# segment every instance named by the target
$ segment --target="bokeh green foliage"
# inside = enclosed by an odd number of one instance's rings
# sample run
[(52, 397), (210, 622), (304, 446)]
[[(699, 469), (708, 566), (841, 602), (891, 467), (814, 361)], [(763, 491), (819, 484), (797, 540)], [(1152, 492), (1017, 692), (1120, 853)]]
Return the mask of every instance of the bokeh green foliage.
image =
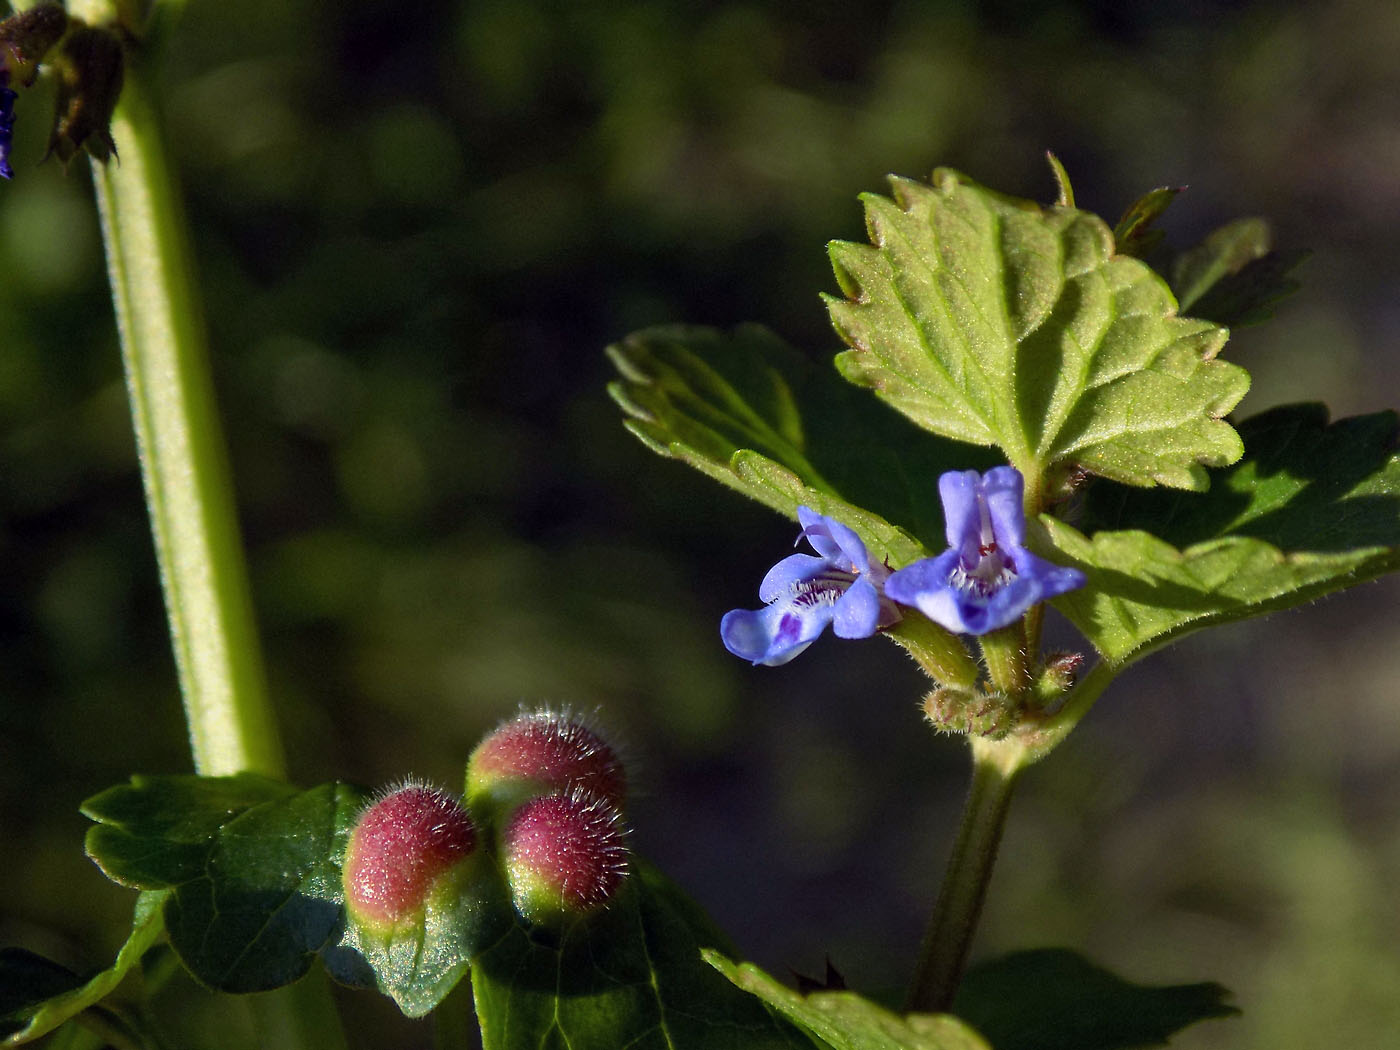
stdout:
[[(1190, 185), (1162, 225), (1180, 248), (1234, 215), (1269, 214), (1284, 245), (1313, 247), (1304, 292), (1267, 326), (1234, 335), (1229, 353), (1256, 376), (1245, 411), (1299, 398), (1329, 400), (1336, 418), (1398, 404), (1393, 129), (1400, 117), (1400, 11), (1379, 3), (989, 4), (616, 3), (191, 0), (169, 39), (165, 101), (193, 228), (264, 636), (297, 780), (385, 781), (411, 770), (451, 784), (479, 733), (521, 700), (600, 704), (642, 757), (641, 843), (772, 971), (817, 967), (826, 949), (862, 987), (902, 979), (953, 819), (962, 759), (928, 740), (914, 714), (918, 675), (887, 646), (833, 644), (778, 674), (749, 671), (718, 647), (718, 614), (751, 602), (762, 571), (792, 539), (788, 525), (639, 449), (604, 398), (602, 346), (648, 323), (762, 321), (822, 359), (840, 349), (815, 292), (834, 289), (823, 245), (862, 237), (858, 192), (884, 190), (883, 174), (951, 165), (1010, 192), (1050, 200), (1041, 152), (1052, 146), (1073, 174), (1080, 205), (1111, 216), (1154, 184)], [(987, 919), (987, 949), (1066, 941), (1139, 981), (1219, 980), (1236, 991), (1244, 1018), (1182, 1035), (1178, 1046), (1280, 1047), (1383, 1042), (1400, 1024), (1380, 930), (1393, 927), (1400, 857), (1394, 643), (1375, 624), (1396, 606), (1393, 582), (1284, 620), (1234, 629), (1139, 670), (1025, 789)], [(106, 886), (81, 856), (78, 801), (132, 773), (188, 769), (85, 173), (36, 165), (47, 134), (43, 83), (20, 99), (14, 183), (0, 188), (0, 829), (8, 850), (0, 933), (82, 970), (110, 962), (130, 917), (130, 894)], [(214, 1005), (177, 981), (170, 992), (232, 1047), (253, 1039), (242, 1001)]]

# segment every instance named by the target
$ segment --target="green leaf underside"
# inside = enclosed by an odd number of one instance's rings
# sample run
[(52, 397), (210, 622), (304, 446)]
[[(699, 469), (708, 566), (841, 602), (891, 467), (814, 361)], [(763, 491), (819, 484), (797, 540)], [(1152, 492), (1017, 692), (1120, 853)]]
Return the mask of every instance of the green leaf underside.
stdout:
[(654, 869), (638, 862), (622, 894), (605, 909), (566, 928), (554, 942), (517, 924), (473, 961), (472, 981), (484, 1050), (561, 1050), (572, 1047), (605, 1047), (621, 1050), (812, 1050), (816, 1043), (769, 1012), (759, 1001), (735, 988), (702, 961), (700, 951), (706, 947), (730, 947), (694, 904)]
[(7, 949), (0, 951), (0, 1035), (4, 1046), (14, 1046), (29, 1042), (52, 1031), (84, 1010), (95, 1006), (115, 990), (127, 974), (165, 932), (159, 908), (165, 894), (158, 892), (149, 892), (138, 895), (132, 922), (132, 931), (113, 964), (86, 981), (55, 963), (21, 950)]
[(263, 991), (289, 983), (306, 972), (315, 956), (340, 930), (343, 913), (340, 861), (349, 832), (367, 797), (362, 790), (335, 782), (306, 791), (250, 774), (215, 778), (188, 776), (133, 777), (131, 784), (110, 789), (85, 803), (83, 811), (99, 824), (88, 831), (87, 852), (114, 881), (144, 889), (170, 889), (162, 911), (172, 947), (188, 969), (207, 986), (229, 992)]
[(1055, 603), (1108, 659), (1125, 663), (1196, 629), (1289, 607), (1400, 568), (1400, 457), (1395, 450), (1396, 417), (1388, 412), (1330, 423), (1321, 405), (1276, 408), (1239, 425), (1248, 450), (1241, 462), (1216, 476), (1207, 494), (1148, 492), (1110, 485), (1095, 486), (1086, 501), (1085, 533), (1043, 515), (1041, 519), (1057, 562), (1077, 566), (1089, 576), (1088, 586), (1055, 599)]
[(1236, 220), (1212, 232), (1198, 245), (1182, 253), (1173, 264), (1171, 284), (1184, 314), (1226, 325), (1238, 326), (1258, 323), (1269, 318), (1273, 304), (1295, 291), (1299, 284), (1287, 275), (1306, 257), (1306, 251), (1274, 252), (1272, 229), (1264, 219), (1251, 217)]
[(704, 952), (705, 959), (738, 987), (756, 996), (836, 1050), (991, 1050), (975, 1030), (951, 1015), (912, 1014), (901, 1016), (850, 991), (816, 991), (803, 995), (781, 983), (751, 963), (734, 963), (713, 950)]
[(374, 984), (393, 999), (407, 1017), (422, 1017), (435, 1008), (467, 974), (478, 949), (501, 938), (510, 926), (513, 913), (508, 892), (493, 859), (480, 852), (431, 896), (422, 918), (402, 923), (379, 937), (348, 922), (340, 943), (322, 956), (333, 976), (350, 985)]
[(1072, 464), (1128, 484), (1203, 489), (1208, 481), (1202, 465), (1221, 466), (1237, 459), (1242, 447), (1232, 428), (1220, 419), (1248, 390), (1247, 372), (1214, 358), (1228, 334), (1210, 322), (1176, 317), (1176, 304), (1164, 281), (1137, 259), (1113, 255), (1112, 234), (1098, 217), (1066, 207), (1047, 208), (994, 193), (941, 168), (930, 185), (892, 178), (894, 200), (871, 194), (864, 197), (872, 246), (833, 241), (829, 254), (846, 300), (827, 297), (832, 322), (852, 349), (838, 356), (837, 365), (850, 381), (869, 387), (925, 429), (956, 440), (999, 447), (1028, 478)]
[(943, 527), (936, 480), (946, 470), (993, 466), (997, 457), (985, 450), (949, 442), (923, 431), (841, 380), (834, 370), (817, 367), (766, 329), (751, 324), (727, 333), (701, 327), (667, 326), (643, 330), (608, 349), (622, 377), (610, 385), (610, 393), (628, 415), (627, 427), (657, 452), (678, 459), (792, 518), (799, 504), (833, 516), (860, 532), (876, 559), (900, 566), (925, 554), (924, 546), (941, 551)]
[(1165, 1044), (1172, 1034), (1197, 1021), (1230, 1016), (1239, 1012), (1222, 1001), (1229, 993), (1219, 985), (1207, 983), (1149, 988), (1129, 983), (1066, 949), (1042, 949), (1016, 953), (971, 969), (960, 988), (955, 1004), (957, 1014), (977, 1027), (997, 1050), (1117, 1050)]

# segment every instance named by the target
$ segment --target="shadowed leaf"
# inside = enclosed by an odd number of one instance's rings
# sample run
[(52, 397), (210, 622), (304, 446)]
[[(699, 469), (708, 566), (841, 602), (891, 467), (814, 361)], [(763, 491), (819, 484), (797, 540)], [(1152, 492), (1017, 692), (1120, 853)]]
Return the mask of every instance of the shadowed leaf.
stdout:
[(1043, 515), (1039, 522), (1057, 561), (1078, 567), (1089, 576), (1088, 586), (1055, 599), (1055, 603), (1108, 659), (1125, 663), (1200, 627), (1238, 620), (1295, 605), (1400, 568), (1400, 455), (1395, 451), (1396, 417), (1388, 412), (1330, 423), (1322, 406), (1302, 405), (1271, 410), (1239, 425), (1248, 450), (1239, 464), (1217, 474), (1208, 493), (1150, 492), (1111, 485), (1097, 484), (1087, 497), (1082, 531)]
[(945, 470), (993, 466), (995, 455), (929, 435), (841, 380), (833, 369), (816, 367), (766, 329), (749, 324), (729, 333), (699, 327), (667, 326), (643, 330), (608, 349), (622, 377), (609, 386), (610, 393), (627, 414), (627, 427), (655, 451), (682, 461), (792, 518), (800, 504), (833, 516), (859, 531), (877, 559), (901, 565), (923, 555), (923, 545), (941, 550), (943, 526), (936, 479)]
[(1199, 245), (1182, 253), (1173, 264), (1171, 283), (1179, 301), (1181, 313), (1231, 327), (1253, 324), (1270, 318), (1273, 304), (1298, 289), (1298, 283), (1287, 275), (1306, 258), (1307, 252), (1274, 252), (1271, 226), (1262, 218), (1242, 218), (1211, 232)]
[(1062, 949), (1042, 949), (1016, 953), (975, 967), (964, 980), (955, 1003), (955, 1012), (982, 1032), (997, 1050), (1127, 1050), (1164, 1044), (1172, 1034), (1197, 1021), (1230, 1016), (1239, 1012), (1222, 1001), (1228, 993), (1221, 986), (1209, 983), (1160, 987), (1137, 986), (1095, 965), (1074, 952)]
[(159, 908), (166, 894), (159, 892), (146, 892), (138, 896), (130, 935), (110, 967), (85, 980), (49, 960), (19, 949), (0, 950), (0, 1036), (4, 1046), (21, 1045), (47, 1034), (85, 1010), (95, 1006), (115, 990), (127, 974), (165, 932)]

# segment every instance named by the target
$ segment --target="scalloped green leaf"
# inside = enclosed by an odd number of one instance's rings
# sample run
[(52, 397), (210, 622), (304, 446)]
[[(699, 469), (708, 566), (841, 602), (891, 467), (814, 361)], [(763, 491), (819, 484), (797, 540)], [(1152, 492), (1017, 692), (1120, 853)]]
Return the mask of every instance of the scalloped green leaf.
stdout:
[(484, 1050), (514, 1050), (518, 1048), (615, 1047), (631, 1050), (813, 1050), (818, 1044), (774, 1015), (757, 1000), (734, 987), (701, 960), (702, 947), (730, 948), (725, 938), (687, 897), (651, 867), (639, 861), (622, 892), (605, 910), (583, 918), (553, 938), (517, 923), (472, 963), (472, 982)]
[(162, 912), (172, 947), (191, 974), (210, 987), (229, 992), (262, 991), (290, 983), (306, 972), (318, 952), (339, 936), (343, 917), (340, 861), (349, 832), (367, 796), (362, 790), (336, 782), (305, 791), (247, 773), (230, 777), (134, 776), (129, 784), (107, 790), (85, 803), (82, 811), (98, 824), (89, 830), (86, 843), (89, 856), (116, 882), (142, 889), (169, 889)]
[(738, 987), (771, 1005), (794, 1023), (837, 1050), (991, 1050), (988, 1044), (974, 1029), (952, 1015), (915, 1014), (899, 1015), (851, 991), (814, 991), (804, 995), (784, 985), (751, 963), (735, 963), (712, 949), (704, 953), (705, 960)]
[(792, 518), (799, 504), (833, 515), (860, 532), (876, 556), (900, 565), (924, 555), (923, 544), (942, 549), (942, 518), (935, 479), (945, 470), (993, 466), (995, 457), (982, 449), (958, 445), (928, 434), (842, 381), (833, 370), (819, 369), (765, 328), (748, 324), (728, 333), (702, 327), (666, 326), (639, 331), (607, 350), (621, 376), (608, 390), (627, 414), (627, 427), (654, 451), (685, 463)]
[(1241, 455), (1240, 439), (1222, 418), (1249, 388), (1245, 370), (1215, 358), (1228, 332), (1206, 321), (1180, 317), (1167, 284), (1140, 260), (1113, 254), (1113, 235), (1098, 216), (1063, 206), (1045, 207), (992, 192), (947, 169), (939, 169), (929, 185), (894, 177), (892, 198), (864, 196), (871, 245), (834, 241), (829, 252), (844, 298), (827, 297), (832, 323), (851, 349), (837, 356), (838, 367), (850, 381), (871, 389), (922, 427), (954, 440), (1001, 447), (1009, 462), (1030, 479), (1075, 466), (1129, 484), (1202, 490), (1208, 482), (1204, 466), (1224, 466)]
[(955, 1001), (956, 1013), (977, 1027), (998, 1050), (1120, 1050), (1165, 1044), (1173, 1034), (1198, 1021), (1232, 1016), (1239, 1011), (1223, 1002), (1228, 993), (1221, 985), (1210, 983), (1151, 987), (1132, 984), (1065, 948), (1022, 951), (979, 965), (968, 972)]
[(138, 896), (132, 922), (132, 931), (111, 966), (85, 981), (59, 965), (34, 954), (16, 949), (0, 950), (0, 1046), (15, 1046), (30, 1042), (47, 1034), (85, 1010), (95, 1006), (112, 993), (147, 951), (159, 941), (164, 933), (160, 907), (165, 895), (161, 892), (145, 892)]
[(1292, 606), (1400, 568), (1400, 455), (1396, 451), (1396, 416), (1388, 412), (1329, 423), (1323, 406), (1305, 405), (1274, 409), (1239, 425), (1248, 449), (1242, 461), (1216, 477), (1208, 494), (1148, 492), (1110, 485), (1090, 491), (1083, 525), (1093, 536), (1043, 515), (1039, 521), (1058, 562), (1075, 565), (1089, 576), (1089, 585), (1054, 602), (1108, 659), (1125, 664), (1199, 627), (1238, 620)]

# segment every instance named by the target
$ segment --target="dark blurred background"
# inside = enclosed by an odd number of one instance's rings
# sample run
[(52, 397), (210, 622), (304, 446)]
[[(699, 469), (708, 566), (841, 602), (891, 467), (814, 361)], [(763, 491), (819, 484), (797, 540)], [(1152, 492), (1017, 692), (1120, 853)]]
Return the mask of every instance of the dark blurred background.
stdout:
[[(1282, 247), (1311, 249), (1302, 291), (1267, 326), (1237, 332), (1226, 353), (1256, 373), (1244, 414), (1285, 401), (1327, 400), (1337, 416), (1400, 406), (1400, 6), (1387, 1), (863, 4), (380, 0), (191, 0), (169, 43), (164, 98), (196, 247), (271, 680), (297, 780), (384, 782), (412, 772), (455, 787), (476, 738), (523, 701), (596, 707), (632, 759), (636, 844), (680, 880), (767, 969), (819, 971), (827, 954), (856, 988), (886, 990), (903, 982), (950, 842), (965, 780), (963, 748), (927, 732), (917, 713), (921, 679), (892, 645), (825, 640), (786, 669), (751, 669), (722, 651), (716, 625), (727, 608), (754, 605), (761, 573), (792, 544), (793, 526), (635, 443), (605, 395), (604, 344), (651, 322), (765, 322), (819, 358), (838, 350), (817, 293), (834, 288), (823, 250), (828, 239), (863, 237), (857, 194), (949, 164), (1003, 191), (1050, 200), (1047, 147), (1066, 163), (1081, 205), (1112, 219), (1153, 185), (1187, 185), (1163, 224), (1179, 247), (1243, 213), (1270, 216)], [(1064, 943), (1142, 983), (1216, 979), (1233, 990), (1244, 1017), (1189, 1029), (1173, 1045), (1188, 1048), (1388, 1047), (1400, 1029), (1400, 694), (1395, 580), (1275, 617), (1190, 639), (1128, 673), (1056, 757), (1023, 780), (977, 953)], [(13, 183), (0, 189), (0, 937), (86, 969), (111, 960), (132, 902), (82, 858), (80, 800), (132, 773), (190, 769), (140, 486), (86, 165), (42, 164), (48, 87), (21, 98)], [(428, 1036), (375, 996), (345, 996), (367, 1046), (409, 1046)], [(215, 1002), (221, 1021), (188, 1046), (253, 1046), (242, 1001)]]

